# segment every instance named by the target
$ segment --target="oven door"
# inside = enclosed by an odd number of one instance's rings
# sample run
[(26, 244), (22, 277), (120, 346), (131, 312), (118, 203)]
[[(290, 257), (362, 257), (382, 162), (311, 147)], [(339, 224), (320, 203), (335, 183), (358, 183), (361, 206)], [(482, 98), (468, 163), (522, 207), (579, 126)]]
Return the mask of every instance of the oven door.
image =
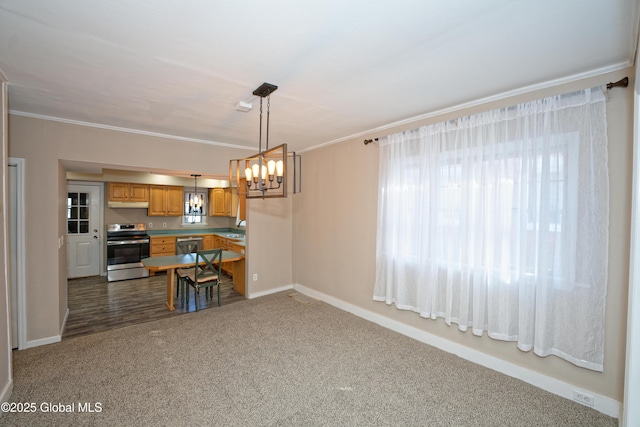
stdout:
[(143, 258), (149, 257), (149, 238), (139, 239), (130, 239), (124, 238), (119, 240), (107, 240), (107, 262), (108, 266), (121, 265), (140, 263)]

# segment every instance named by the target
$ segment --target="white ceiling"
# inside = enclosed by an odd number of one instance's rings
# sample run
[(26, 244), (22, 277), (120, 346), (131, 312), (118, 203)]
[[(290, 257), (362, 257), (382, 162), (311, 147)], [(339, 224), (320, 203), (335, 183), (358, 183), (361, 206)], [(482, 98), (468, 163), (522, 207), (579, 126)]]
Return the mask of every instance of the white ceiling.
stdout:
[[(251, 94), (264, 81), (280, 86), (271, 96), (270, 146), (288, 143), (289, 149), (300, 151), (349, 137), (374, 134), (397, 122), (501, 94), (620, 69), (634, 64), (638, 26), (638, 0), (326, 0), (314, 2), (295, 0), (190, 0), (184, 1), (168, 0), (0, 0), (0, 68), (9, 82), (9, 107), (11, 112), (168, 135), (235, 146), (258, 148), (259, 99)], [(239, 101), (253, 102), (254, 109), (247, 114), (234, 109)]]

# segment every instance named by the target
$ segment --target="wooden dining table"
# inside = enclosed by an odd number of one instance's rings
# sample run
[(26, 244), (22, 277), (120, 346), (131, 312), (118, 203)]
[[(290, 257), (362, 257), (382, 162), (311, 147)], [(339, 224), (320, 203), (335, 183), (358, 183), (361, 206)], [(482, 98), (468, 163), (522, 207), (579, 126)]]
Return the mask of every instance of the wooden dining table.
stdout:
[[(148, 269), (151, 274), (163, 271), (167, 271), (167, 299), (166, 304), (170, 311), (175, 310), (174, 304), (175, 284), (175, 269), (193, 267), (196, 263), (196, 253), (190, 253), (184, 254), (154, 257), (142, 259), (143, 266)], [(235, 290), (244, 295), (245, 293), (245, 258), (244, 254), (223, 250), (222, 255), (221, 262), (233, 262), (233, 282)]]

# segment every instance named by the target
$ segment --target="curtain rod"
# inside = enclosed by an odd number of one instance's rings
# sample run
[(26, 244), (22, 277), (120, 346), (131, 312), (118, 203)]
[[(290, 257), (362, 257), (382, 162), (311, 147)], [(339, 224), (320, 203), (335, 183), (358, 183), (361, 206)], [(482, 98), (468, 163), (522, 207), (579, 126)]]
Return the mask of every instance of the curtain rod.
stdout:
[[(606, 85), (606, 88), (610, 90), (611, 89), (615, 87), (621, 87), (625, 88), (628, 87), (629, 81), (629, 77), (625, 77), (616, 82), (611, 82)], [(364, 141), (364, 145), (367, 145), (373, 142), (377, 142), (379, 138), (376, 138), (372, 139), (365, 139)]]

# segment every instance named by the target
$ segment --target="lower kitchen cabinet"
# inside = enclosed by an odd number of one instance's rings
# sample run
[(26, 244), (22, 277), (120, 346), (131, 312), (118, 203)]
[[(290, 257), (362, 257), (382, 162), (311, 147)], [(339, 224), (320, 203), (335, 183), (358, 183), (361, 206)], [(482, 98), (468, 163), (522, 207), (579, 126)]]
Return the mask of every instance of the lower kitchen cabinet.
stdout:
[(150, 237), (150, 257), (158, 256), (175, 255), (176, 253), (176, 236), (158, 236), (156, 237)]
[(245, 245), (243, 245), (232, 243), (231, 248), (231, 249), (233, 252), (242, 253), (240, 254), (246, 255), (246, 250)]
[[(215, 248), (220, 248), (227, 251), (234, 251), (233, 244), (236, 240), (223, 237), (218, 235), (214, 235), (214, 244)], [(233, 266), (234, 263), (229, 263), (223, 262), (221, 268), (224, 272), (232, 276), (234, 275)]]
[(215, 236), (213, 235), (204, 235), (203, 238), (203, 249), (206, 250), (210, 250), (216, 248), (215, 244), (214, 246), (215, 240)]

